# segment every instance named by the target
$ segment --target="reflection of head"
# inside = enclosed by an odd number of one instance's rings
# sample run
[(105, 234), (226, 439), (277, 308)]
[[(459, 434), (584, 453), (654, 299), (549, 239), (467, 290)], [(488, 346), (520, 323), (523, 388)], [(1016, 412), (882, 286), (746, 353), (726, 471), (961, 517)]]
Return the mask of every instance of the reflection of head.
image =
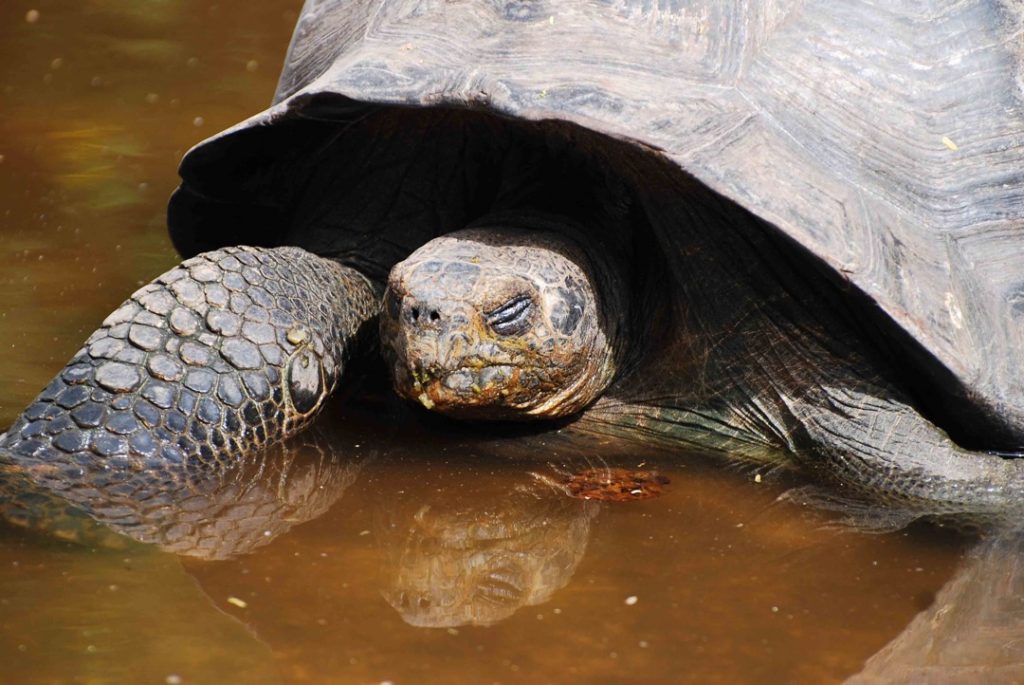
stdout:
[(89, 544), (112, 545), (110, 530), (170, 552), (207, 559), (224, 559), (252, 551), (291, 529), (295, 525), (322, 515), (355, 479), (361, 464), (335, 456), (328, 440), (314, 430), (284, 443), (272, 446), (250, 459), (226, 469), (200, 469), (183, 464), (180, 469), (86, 473), (71, 484), (47, 463), (7, 465), (8, 472), (0, 478), (0, 516), (13, 523)]
[(429, 627), (491, 624), (507, 618), (520, 607), (542, 603), (568, 582), (584, 554), (596, 506), (540, 487), (528, 491), (515, 490), (497, 497), (495, 492), (468, 492), (456, 488), (429, 502), (418, 502), (419, 507), (392, 507), (381, 520), (379, 540), (387, 547), (384, 597), (410, 625)]

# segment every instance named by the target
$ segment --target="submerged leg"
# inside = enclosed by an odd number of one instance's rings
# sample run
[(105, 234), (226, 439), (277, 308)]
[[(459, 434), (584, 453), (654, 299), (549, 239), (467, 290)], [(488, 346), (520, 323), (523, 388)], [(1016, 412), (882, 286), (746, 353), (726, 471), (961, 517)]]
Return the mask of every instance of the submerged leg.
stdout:
[[(897, 389), (875, 374), (870, 364), (857, 356), (842, 358), (812, 344), (808, 337), (763, 335), (778, 342), (777, 349), (766, 347), (756, 360), (747, 360), (737, 375), (709, 374), (721, 384), (708, 393), (706, 384), (672, 379), (669, 371), (663, 372), (677, 392), (658, 392), (656, 382), (637, 383), (636, 395), (610, 398), (598, 404), (576, 424), (581, 430), (640, 442), (722, 453), (732, 458), (772, 467), (796, 464), (835, 486), (825, 498), (815, 497), (823, 506), (832, 497), (866, 498), (900, 511), (904, 522), (925, 515), (970, 514), (974, 522), (1016, 521), (1024, 511), (1024, 459), (1013, 459), (961, 447), (909, 403)], [(707, 395), (683, 394), (691, 386)]]
[(809, 466), (845, 488), (863, 492), (896, 505), (904, 505), (923, 514), (978, 514), (984, 519), (1015, 521), (1024, 509), (1024, 459), (1006, 458), (961, 447), (896, 393), (884, 386), (849, 383), (838, 385), (824, 383), (814, 388), (803, 398), (789, 400), (790, 408), (797, 421), (793, 436), (798, 456)]
[(183, 465), (205, 468), (234, 463), (268, 443), (298, 432), (315, 416), (341, 376), (361, 326), (376, 314), (379, 298), (370, 283), (358, 272), (295, 247), (265, 248), (236, 247), (207, 252), (182, 263), (138, 291), (107, 318), (73, 358), (0, 439), (0, 458), (26, 468), (61, 491), (72, 489), (106, 470), (172, 470)]

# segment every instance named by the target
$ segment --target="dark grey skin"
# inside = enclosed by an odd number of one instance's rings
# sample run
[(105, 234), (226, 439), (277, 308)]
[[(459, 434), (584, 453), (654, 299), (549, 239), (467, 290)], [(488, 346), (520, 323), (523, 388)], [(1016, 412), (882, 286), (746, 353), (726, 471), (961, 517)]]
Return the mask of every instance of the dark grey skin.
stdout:
[[(771, 378), (776, 394), (770, 403), (739, 386), (732, 392), (745, 400), (716, 410), (660, 407), (629, 400), (640, 389), (664, 384), (666, 355), (656, 365), (631, 364), (628, 299), (621, 290), (629, 275), (605, 271), (614, 264), (574, 239), (575, 223), (564, 218), (564, 233), (551, 230), (559, 220), (526, 213), (517, 227), (513, 216), (430, 242), (392, 269), (381, 317), (382, 341), (398, 394), (457, 417), (541, 421), (574, 416), (579, 427), (597, 432), (611, 425), (619, 436), (714, 450), (773, 464), (788, 455), (836, 482), (934, 513), (969, 511), (984, 513), (1010, 508), (1020, 500), (1023, 462), (962, 450), (867, 368), (849, 366), (856, 356), (830, 357), (812, 333), (802, 340), (807, 357), (783, 361), (790, 371)], [(355, 270), (296, 247), (268, 249), (229, 248), (190, 259), (145, 287), (116, 310), (9, 430), (0, 444), (4, 457), (36, 481), (86, 505), (101, 479), (132, 472), (150, 483), (171, 482), (190, 470), (225, 469), (306, 427), (342, 378), (360, 333), (378, 314), (381, 288)], [(763, 433), (752, 428), (751, 411), (760, 412)], [(827, 374), (827, 382), (810, 382), (815, 374)]]
[[(700, 449), (772, 466), (798, 465), (850, 493), (866, 494), (918, 514), (966, 513), (1014, 519), (1020, 512), (1024, 483), (1023, 462), (960, 447), (918, 411), (871, 329), (863, 329), (833, 284), (817, 276), (752, 215), (702, 190), (677, 169), (642, 150), (555, 123), (540, 128), (503, 122), (479, 114), (393, 110), (337, 128), (325, 147), (316, 128), (315, 149), (292, 145), (302, 171), (282, 169), (280, 210), (244, 205), (250, 225), (226, 222), (222, 203), (205, 207), (206, 196), (184, 185), (172, 204), (172, 231), (182, 250), (244, 234), (284, 246), (209, 249), (146, 286), (114, 313), (0, 440), (1, 457), (37, 482), (87, 506), (99, 489), (137, 475), (152, 487), (224, 468), (305, 427), (359, 359), (363, 342), (378, 340), (376, 321), (390, 274), (393, 294), (384, 308), (385, 354), (391, 356), (399, 391), (417, 402), (463, 417), (569, 422), (574, 430), (684, 450)], [(430, 250), (432, 262), (471, 263), (489, 276), (483, 281), (457, 269), (436, 294), (403, 276)], [(546, 261), (573, 272), (573, 284), (544, 306), (523, 308), (524, 283), (543, 290), (548, 275), (530, 271)], [(447, 341), (424, 338), (397, 319), (413, 310), (414, 298), (430, 332), (443, 324), (429, 315), (459, 308), (460, 322), (445, 321)], [(511, 240), (534, 255), (519, 265), (499, 254)], [(478, 232), (472, 243), (436, 236), (464, 228)], [(429, 153), (461, 150), (459, 157), (431, 157), (416, 145), (430, 139)], [(457, 391), (443, 397), (434, 381), (450, 377)], [(550, 371), (530, 382), (530, 368)]]
[[(930, 513), (989, 512), (1015, 509), (1023, 493), (1024, 462), (961, 449), (852, 353), (832, 355), (811, 335), (796, 339), (807, 356), (789, 361), (787, 371), (762, 380), (762, 391), (772, 389), (776, 397), (756, 398), (756, 386), (744, 389), (750, 405), (738, 404), (710, 412), (700, 408), (641, 406), (628, 400), (638, 389), (665, 384), (663, 364), (623, 371), (630, 347), (640, 344), (626, 329), (628, 298), (619, 294), (611, 303), (598, 284), (627, 284), (626, 274), (603, 272), (610, 263), (565, 235), (491, 228), (457, 232), (428, 243), (392, 270), (381, 318), (381, 339), (398, 394), (452, 416), (519, 420), (557, 418), (587, 408), (580, 421), (583, 426), (610, 424), (621, 434), (632, 426), (638, 437), (722, 451), (757, 461), (775, 461), (781, 451), (837, 482), (907, 506), (921, 506)], [(551, 308), (564, 308), (566, 300), (579, 303), (581, 310), (569, 332), (552, 320)], [(554, 384), (536, 369), (556, 368), (562, 374)], [(562, 283), (561, 292), (553, 297), (536, 284)], [(759, 412), (763, 433), (752, 431), (750, 412)], [(680, 422), (693, 427), (679, 430)]]
[(89, 511), (104, 510), (104, 504), (115, 500), (144, 509), (147, 501), (178, 490), (183, 482), (208, 482), (211, 476), (226, 478), (243, 459), (255, 460), (266, 447), (298, 433), (309, 424), (338, 383), (362, 324), (374, 316), (378, 298), (371, 284), (355, 271), (292, 246), (270, 250), (244, 248), (222, 249), (189, 259), (138, 291), (108, 317), (69, 363), (14, 423), (0, 441), (0, 457), (5, 465)]

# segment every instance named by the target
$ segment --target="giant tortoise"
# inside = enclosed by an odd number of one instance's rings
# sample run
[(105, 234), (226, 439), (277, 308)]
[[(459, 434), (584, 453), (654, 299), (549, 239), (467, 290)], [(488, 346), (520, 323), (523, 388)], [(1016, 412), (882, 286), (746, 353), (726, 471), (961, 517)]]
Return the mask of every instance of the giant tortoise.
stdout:
[(696, 448), (769, 464), (793, 464), (840, 488), (924, 513), (1014, 517), (1024, 499), (1024, 383), (1019, 357), (1024, 330), (1022, 14), (1017, 4), (987, 0), (874, 4), (700, 2), (307, 0), (272, 107), (189, 151), (169, 210), (170, 236), (186, 261), (142, 288), (112, 314), (0, 440), (3, 458), (70, 497), (117, 473), (172, 478), (184, 471), (222, 469), (307, 426), (329, 396), (381, 348), (398, 394), (454, 418), (540, 422), (662, 447)]

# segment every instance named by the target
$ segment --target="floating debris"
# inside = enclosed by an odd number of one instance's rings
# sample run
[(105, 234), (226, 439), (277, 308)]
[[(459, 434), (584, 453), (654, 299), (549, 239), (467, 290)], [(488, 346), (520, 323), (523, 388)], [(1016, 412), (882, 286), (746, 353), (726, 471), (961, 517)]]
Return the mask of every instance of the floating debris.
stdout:
[(944, 145), (951, 151), (957, 151), (959, 148), (953, 140), (947, 136), (943, 136), (941, 140)]
[(561, 484), (569, 495), (580, 499), (623, 502), (657, 497), (664, 493), (664, 486), (670, 483), (668, 478), (653, 471), (641, 470), (630, 470), (622, 468), (589, 468), (566, 477)]
[(229, 596), (226, 601), (230, 604), (243, 609), (248, 607), (247, 602), (237, 597)]

